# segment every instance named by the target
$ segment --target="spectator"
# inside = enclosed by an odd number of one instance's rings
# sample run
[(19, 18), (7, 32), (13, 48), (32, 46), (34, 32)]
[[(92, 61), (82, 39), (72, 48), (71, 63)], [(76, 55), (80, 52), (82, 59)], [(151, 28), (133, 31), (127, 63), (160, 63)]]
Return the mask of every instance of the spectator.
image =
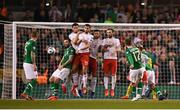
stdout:
[(84, 3), (83, 5), (82, 3), (82, 8), (79, 8), (77, 12), (78, 12), (77, 19), (78, 17), (78, 21), (87, 22), (89, 22), (90, 18), (89, 15), (89, 11), (88, 7), (86, 3)]
[(73, 16), (72, 9), (70, 4), (67, 4), (67, 5), (64, 12), (64, 18), (67, 22), (72, 21), (73, 21)]
[(63, 15), (61, 11), (56, 7), (58, 6), (53, 5), (55, 6), (52, 6), (49, 12), (49, 20), (52, 22), (59, 22), (63, 21)]
[(24, 17), (23, 16), (22, 21), (33, 21), (32, 12), (30, 10), (26, 10)]

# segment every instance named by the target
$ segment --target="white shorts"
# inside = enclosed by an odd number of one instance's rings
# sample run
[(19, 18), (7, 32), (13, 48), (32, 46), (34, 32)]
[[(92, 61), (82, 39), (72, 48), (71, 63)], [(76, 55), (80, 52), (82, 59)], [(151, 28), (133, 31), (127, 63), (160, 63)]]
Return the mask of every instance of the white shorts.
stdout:
[(37, 77), (37, 71), (34, 71), (34, 65), (32, 64), (27, 63), (23, 63), (24, 72), (25, 72), (26, 79), (36, 79)]
[(148, 70), (147, 73), (148, 80), (148, 84), (155, 84), (155, 73), (152, 69), (152, 71)]
[(143, 67), (139, 69), (134, 69), (132, 70), (131, 68), (129, 73), (130, 77), (130, 81), (134, 83), (136, 83), (136, 81), (137, 81), (143, 77), (143, 72), (144, 74), (145, 68)]
[(61, 78), (59, 79), (63, 80), (68, 77), (68, 76), (70, 73), (70, 69), (66, 68), (64, 68), (60, 70), (59, 69), (55, 69), (57, 70), (53, 72), (52, 76), (54, 77)]

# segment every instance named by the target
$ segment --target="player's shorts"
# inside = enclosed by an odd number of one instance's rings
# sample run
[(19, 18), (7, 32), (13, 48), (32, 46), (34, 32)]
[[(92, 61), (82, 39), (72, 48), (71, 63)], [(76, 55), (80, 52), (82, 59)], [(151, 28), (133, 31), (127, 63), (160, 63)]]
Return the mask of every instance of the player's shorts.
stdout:
[(36, 79), (37, 77), (37, 71), (34, 71), (34, 65), (29, 63), (23, 63), (24, 72), (25, 72), (26, 79)]
[(155, 84), (155, 73), (152, 69), (152, 71), (148, 70), (147, 73), (148, 80), (148, 84)]
[(131, 82), (136, 83), (136, 81), (139, 81), (137, 80), (142, 79), (145, 69), (143, 66), (142, 68), (138, 69), (130, 69), (129, 76), (130, 74), (130, 78), (129, 78)]
[(97, 70), (98, 66), (97, 61), (96, 59), (90, 57), (89, 60), (89, 73), (93, 73), (91, 74), (96, 75)]
[(80, 54), (75, 54), (73, 60), (73, 65), (80, 65), (80, 56), (81, 58)]
[(70, 73), (70, 69), (68, 68), (64, 68), (60, 70), (58, 69), (55, 70), (52, 75), (54, 77), (60, 78), (62, 80), (66, 79)]
[(80, 66), (80, 65), (88, 67), (89, 62), (89, 58), (90, 54), (88, 53), (80, 53), (76, 54), (74, 59), (73, 64), (74, 65)]
[(117, 71), (117, 60), (115, 59), (104, 59), (103, 62), (103, 72), (106, 74), (110, 74), (111, 72), (112, 75), (116, 75)]
[(79, 53), (80, 55), (80, 64), (83, 66), (88, 67), (89, 63), (89, 58), (90, 54), (88, 53)]

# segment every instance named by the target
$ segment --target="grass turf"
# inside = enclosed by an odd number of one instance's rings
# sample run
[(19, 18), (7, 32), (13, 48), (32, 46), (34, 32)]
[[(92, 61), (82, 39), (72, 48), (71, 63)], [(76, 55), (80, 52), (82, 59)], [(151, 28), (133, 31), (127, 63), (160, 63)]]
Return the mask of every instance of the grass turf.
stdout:
[(19, 100), (0, 100), (0, 109), (133, 109), (131, 108), (136, 109), (180, 109), (180, 100), (166, 100), (162, 101), (152, 100), (141, 100), (134, 102), (133, 102), (129, 100), (60, 100), (56, 101), (40, 100), (31, 101)]

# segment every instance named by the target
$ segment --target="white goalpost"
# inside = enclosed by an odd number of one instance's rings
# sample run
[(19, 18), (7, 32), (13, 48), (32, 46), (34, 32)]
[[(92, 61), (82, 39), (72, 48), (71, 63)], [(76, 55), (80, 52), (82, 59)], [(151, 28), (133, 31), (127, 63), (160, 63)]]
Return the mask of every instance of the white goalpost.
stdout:
[[(115, 93), (115, 98), (108, 97), (104, 97), (104, 91), (102, 65), (102, 57), (98, 61), (98, 71), (97, 76), (98, 82), (96, 87), (96, 91), (95, 98), (100, 99), (118, 99), (122, 96), (125, 95), (127, 87), (129, 83), (126, 78), (128, 75), (128, 65), (127, 65), (124, 53), (124, 43), (126, 38), (142, 38), (144, 46), (148, 51), (151, 51), (156, 58), (157, 64), (155, 68), (157, 86), (163, 91), (164, 90), (168, 91), (170, 99), (180, 99), (180, 73), (179, 75), (180, 67), (180, 51), (179, 47), (180, 35), (180, 24), (122, 24), (116, 23), (112, 24), (98, 23), (87, 23), (92, 26), (92, 30), (100, 30), (102, 40), (106, 36), (105, 31), (106, 29), (111, 28), (115, 30), (114, 36), (120, 40), (122, 52), (118, 56), (118, 62), (117, 81)], [(4, 58), (3, 73), (2, 96), (3, 99), (20, 99), (19, 95), (23, 90), (26, 82), (22, 65), (23, 63), (23, 58), (24, 46), (25, 42), (29, 39), (29, 34), (35, 29), (38, 33), (39, 38), (38, 41), (38, 46), (37, 63), (39, 76), (37, 85), (34, 89), (33, 96), (36, 99), (46, 99), (50, 93), (50, 91), (48, 79), (52, 73), (56, 68), (58, 63), (63, 55), (63, 50), (62, 39), (67, 38), (71, 31), (71, 25), (74, 23), (69, 23), (61, 22), (63, 23), (39, 22), (14, 22), (11, 24), (4, 24)], [(67, 94), (63, 94), (60, 87), (59, 97), (62, 99), (72, 99), (77, 98), (72, 95), (70, 91), (71, 83), (69, 83), (67, 87), (68, 89)], [(50, 55), (46, 52), (48, 46), (54, 46), (58, 51), (56, 54)], [(80, 29), (82, 29), (85, 23), (77, 23), (80, 25)], [(88, 94), (83, 97), (83, 99), (89, 99)], [(91, 77), (88, 78), (91, 80)]]

